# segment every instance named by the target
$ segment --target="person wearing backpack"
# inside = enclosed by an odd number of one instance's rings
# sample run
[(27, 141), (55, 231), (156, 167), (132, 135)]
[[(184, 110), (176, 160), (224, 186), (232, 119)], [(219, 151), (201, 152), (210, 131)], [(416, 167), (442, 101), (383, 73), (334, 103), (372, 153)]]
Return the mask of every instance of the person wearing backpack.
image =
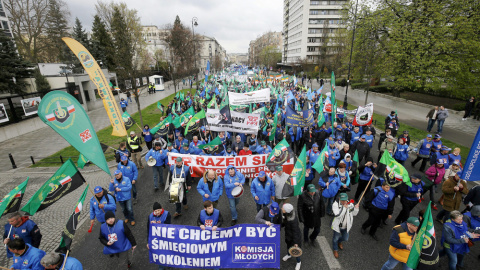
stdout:
[(381, 187), (376, 187), (366, 195), (365, 202), (369, 209), (369, 215), (367, 220), (362, 224), (361, 233), (364, 234), (366, 233), (366, 229), (370, 227), (369, 234), (374, 240), (379, 241), (375, 233), (379, 226), (383, 217), (388, 216), (389, 219), (391, 219), (394, 207), (395, 200), (395, 194), (388, 184), (387, 181), (383, 181)]
[(100, 186), (96, 186), (94, 189), (95, 196), (91, 198), (90, 203), (90, 216), (91, 224), (94, 224), (96, 218), (101, 224), (105, 223), (105, 212), (111, 211), (115, 214), (116, 208), (116, 201), (115, 197), (110, 194), (104, 189)]

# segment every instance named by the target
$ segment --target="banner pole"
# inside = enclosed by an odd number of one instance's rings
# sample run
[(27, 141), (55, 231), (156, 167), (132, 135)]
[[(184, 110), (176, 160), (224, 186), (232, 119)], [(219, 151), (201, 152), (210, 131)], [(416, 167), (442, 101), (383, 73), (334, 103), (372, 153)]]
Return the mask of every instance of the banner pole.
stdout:
[(372, 175), (370, 179), (368, 184), (367, 185), (360, 198), (357, 204), (361, 204), (360, 203), (362, 200), (366, 192), (366, 191), (370, 186), (370, 184), (372, 180), (374, 175)]
[(67, 259), (69, 254), (69, 250), (67, 250), (63, 263), (61, 270), (64, 270)]

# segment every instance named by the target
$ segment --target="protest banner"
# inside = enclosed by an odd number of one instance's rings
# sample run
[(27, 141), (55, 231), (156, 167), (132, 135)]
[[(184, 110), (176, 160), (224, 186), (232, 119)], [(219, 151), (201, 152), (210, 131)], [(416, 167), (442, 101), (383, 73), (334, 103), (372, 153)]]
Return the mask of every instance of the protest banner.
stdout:
[(229, 106), (226, 106), (220, 110), (216, 109), (208, 109), (206, 115), (207, 122), (209, 126), (211, 131), (228, 131), (241, 133), (248, 134), (257, 134), (260, 121), (260, 114), (256, 114), (244, 113), (234, 111), (230, 111)]
[(270, 88), (267, 88), (263, 89), (246, 93), (240, 93), (228, 92), (229, 97), (230, 105), (238, 105), (254, 103), (266, 102), (270, 102)]
[(358, 126), (362, 126), (369, 125), (372, 123), (373, 115), (373, 103), (370, 103), (364, 106), (359, 106), (356, 112), (356, 114), (353, 120), (353, 125)]
[(180, 225), (162, 224), (151, 223), (150, 226), (148, 239), (150, 263), (154, 263), (168, 267), (183, 268), (274, 268), (280, 269), (280, 225), (275, 225), (269, 226), (265, 225), (243, 224), (227, 228), (219, 228), (215, 231), (208, 229), (202, 230), (198, 227)]
[(269, 177), (273, 177), (275, 174), (275, 165), (282, 165), (285, 173), (290, 174), (293, 169), (294, 163), (293, 155), (287, 155), (288, 159), (276, 160), (267, 163), (268, 154), (245, 156), (238, 156), (234, 157), (230, 156), (211, 156), (193, 155), (173, 153), (169, 152), (168, 155), (168, 161), (169, 165), (174, 165), (177, 157), (182, 157), (185, 165), (190, 167), (190, 172), (192, 177), (203, 177), (204, 172), (209, 169), (215, 170), (217, 174), (223, 176), (225, 173), (227, 166), (231, 165), (236, 167), (245, 177), (253, 178), (257, 177), (260, 171), (264, 171)]

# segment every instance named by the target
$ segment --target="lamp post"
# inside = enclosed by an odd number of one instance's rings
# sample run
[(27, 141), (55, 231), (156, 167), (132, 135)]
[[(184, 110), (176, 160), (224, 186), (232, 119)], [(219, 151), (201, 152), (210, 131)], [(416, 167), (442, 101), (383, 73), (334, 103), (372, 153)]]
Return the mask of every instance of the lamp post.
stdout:
[[(197, 73), (197, 69), (196, 52), (195, 40), (194, 27), (198, 26), (198, 22), (197, 24), (198, 19), (197, 17), (193, 17), (192, 20), (192, 37), (194, 49), (194, 60), (195, 74), (198, 75)], [(198, 92), (199, 86), (198, 81), (198, 77), (197, 75), (197, 79), (196, 88)]]
[(348, 73), (347, 78), (347, 82), (344, 100), (344, 108), (345, 110), (348, 106), (347, 98), (349, 81), (351, 74), (351, 66), (353, 50), (354, 42), (355, 38), (356, 22), (357, 12), (358, 4), (358, 0), (356, 2), (355, 12), (354, 14), (353, 29), (352, 38), (351, 49), (349, 58)]

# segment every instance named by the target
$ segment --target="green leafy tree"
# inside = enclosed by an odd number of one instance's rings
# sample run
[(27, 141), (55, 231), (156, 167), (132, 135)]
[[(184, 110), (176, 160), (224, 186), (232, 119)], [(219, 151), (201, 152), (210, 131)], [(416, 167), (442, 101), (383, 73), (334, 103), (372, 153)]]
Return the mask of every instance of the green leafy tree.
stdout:
[(107, 30), (105, 23), (101, 19), (98, 15), (95, 15), (92, 27), (91, 44), (91, 52), (95, 59), (102, 62), (103, 66), (105, 66), (110, 70), (115, 70), (114, 56), (113, 41), (111, 36)]
[(45, 61), (55, 63), (63, 62), (70, 60), (71, 62), (71, 56), (66, 52), (69, 52), (66, 45), (60, 38), (70, 36), (68, 31), (69, 27), (67, 18), (70, 14), (66, 3), (61, 0), (49, 0), (48, 9), (48, 14), (46, 22), (46, 28), (45, 35), (42, 39), (46, 47), (44, 51), (45, 55)]
[(88, 50), (90, 46), (87, 34), (80, 20), (79, 20), (77, 16), (75, 19), (75, 23), (73, 27), (73, 30), (72, 37), (83, 45), (84, 45)]
[(4, 30), (0, 30), (0, 92), (16, 93), (20, 93), (24, 92), (26, 84), (18, 79), (29, 77), (30, 73), (29, 69), (31, 66), (18, 54), (13, 41), (5, 32)]
[(51, 87), (46, 77), (41, 74), (38, 68), (36, 68), (34, 72), (34, 74), (36, 89), (39, 92), (46, 93), (50, 91), (51, 89)]

